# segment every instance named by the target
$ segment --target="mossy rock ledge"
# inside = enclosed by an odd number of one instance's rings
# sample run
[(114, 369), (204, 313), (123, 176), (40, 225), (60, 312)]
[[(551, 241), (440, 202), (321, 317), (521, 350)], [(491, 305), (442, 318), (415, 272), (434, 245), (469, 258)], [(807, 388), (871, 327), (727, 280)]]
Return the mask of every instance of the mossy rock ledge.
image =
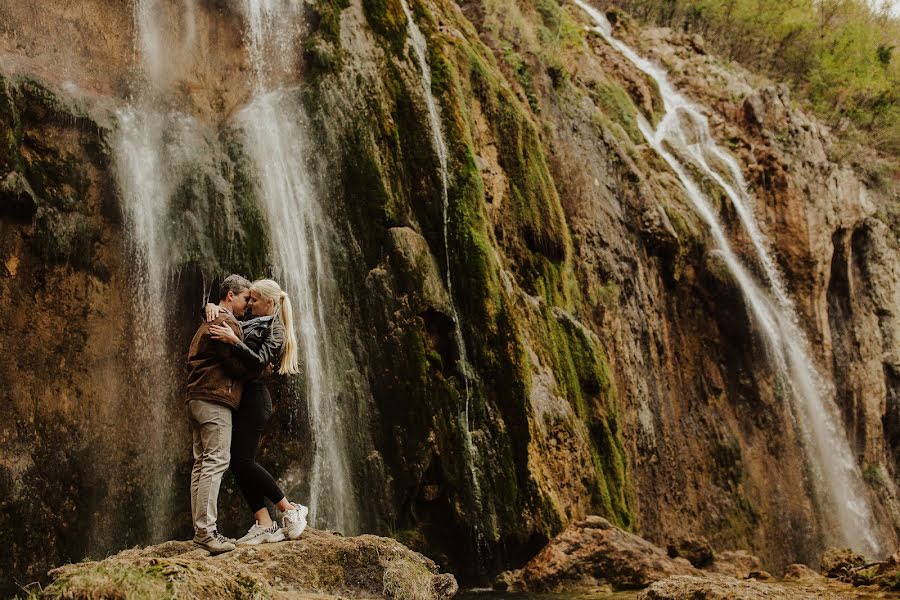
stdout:
[(308, 529), (299, 540), (239, 548), (234, 551), (214, 556), (188, 541), (171, 541), (150, 547), (129, 549), (100, 561), (86, 561), (57, 568), (50, 572), (51, 584), (30, 597), (45, 599), (80, 599), (113, 598), (127, 599), (174, 598), (318, 599), (337, 598), (390, 598), (398, 600), (447, 600), (456, 594), (458, 586), (453, 574), (441, 574), (433, 561), (392, 539), (370, 535), (344, 537), (336, 533)]

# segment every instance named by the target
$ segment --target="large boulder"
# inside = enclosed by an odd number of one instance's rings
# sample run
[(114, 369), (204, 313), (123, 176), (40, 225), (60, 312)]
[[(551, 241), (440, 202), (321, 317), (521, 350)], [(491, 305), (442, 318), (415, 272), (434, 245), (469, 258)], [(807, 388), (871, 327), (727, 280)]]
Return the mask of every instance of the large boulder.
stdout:
[(589, 516), (584, 520), (573, 523), (553, 540), (520, 570), (511, 574), (504, 580), (509, 589), (542, 592), (589, 590), (608, 587), (616, 589), (632, 589), (645, 587), (655, 581), (676, 574), (700, 574), (698, 570), (683, 558), (670, 558), (663, 550), (640, 537), (615, 527), (607, 520), (597, 516)]
[(445, 600), (453, 597), (459, 588), (452, 574), (439, 574), (435, 563), (392, 539), (369, 535), (345, 537), (329, 532), (309, 530), (298, 540), (240, 548), (234, 551), (214, 556), (190, 542), (168, 542), (155, 546), (126, 550), (101, 561), (88, 561), (64, 566), (49, 572), (53, 582), (40, 593), (40, 598), (47, 600), (109, 598), (243, 598), (257, 600), (291, 597), (389, 598), (395, 600)]

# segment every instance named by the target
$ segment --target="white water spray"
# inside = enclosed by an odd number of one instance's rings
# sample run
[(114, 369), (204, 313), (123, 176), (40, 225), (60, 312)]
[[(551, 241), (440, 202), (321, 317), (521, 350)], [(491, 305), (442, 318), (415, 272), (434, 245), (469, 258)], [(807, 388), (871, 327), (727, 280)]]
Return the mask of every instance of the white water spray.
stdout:
[(296, 325), (305, 375), (313, 446), (313, 457), (310, 478), (310, 520), (318, 527), (330, 527), (354, 534), (359, 528), (351, 471), (348, 424), (342, 419), (338, 392), (341, 384), (335, 374), (334, 353), (330, 352), (329, 328), (334, 332), (335, 326), (326, 319), (327, 289), (331, 275), (325, 248), (326, 219), (318, 202), (305, 163), (308, 153), (301, 124), (302, 110), (296, 100), (296, 90), (274, 87), (278, 68), (286, 68), (294, 53), (293, 32), (290, 28), (297, 5), (283, 0), (243, 0), (248, 26), (248, 47), (256, 78), (256, 90), (250, 104), (239, 113), (238, 121), (247, 138), (246, 147), (257, 173), (262, 207), (267, 219), (272, 247), (280, 270), (278, 274), (295, 305)]
[[(733, 158), (716, 145), (709, 132), (708, 122), (697, 107), (674, 89), (664, 70), (639, 55), (612, 35), (612, 27), (603, 14), (582, 0), (572, 0), (595, 21), (595, 30), (614, 48), (657, 83), (664, 105), (664, 114), (655, 131), (645, 118), (639, 117), (639, 128), (650, 145), (669, 165), (678, 177), (695, 209), (707, 225), (726, 264), (742, 291), (750, 312), (761, 333), (778, 377), (788, 386), (792, 412), (801, 429), (809, 467), (827, 513), (832, 511), (841, 542), (849, 544), (859, 551), (877, 555), (881, 551), (874, 530), (874, 520), (860, 472), (840, 422), (832, 386), (819, 374), (810, 357), (808, 343), (783, 285), (781, 276), (768, 250), (768, 245), (749, 206), (750, 200), (739, 166)], [(767, 289), (760, 287), (735, 254), (710, 202), (690, 176), (686, 167), (671, 149), (688, 157), (703, 174), (722, 188), (734, 206), (755, 250), (755, 258), (761, 266), (767, 282)], [(727, 180), (709, 164), (710, 155), (728, 167)]]
[[(163, 230), (168, 214), (169, 192), (166, 185), (160, 150), (163, 146), (162, 134), (164, 127), (162, 115), (134, 106), (129, 106), (117, 112), (118, 127), (112, 141), (114, 163), (118, 183), (122, 196), (125, 221), (138, 263), (136, 267), (139, 284), (143, 291), (157, 290), (161, 293), (164, 288), (167, 259), (165, 255), (166, 247)], [(142, 314), (147, 315), (149, 322), (158, 323), (162, 313), (162, 304), (149, 300), (156, 295), (141, 293), (135, 299)], [(142, 352), (154, 352), (154, 347), (142, 347)]]

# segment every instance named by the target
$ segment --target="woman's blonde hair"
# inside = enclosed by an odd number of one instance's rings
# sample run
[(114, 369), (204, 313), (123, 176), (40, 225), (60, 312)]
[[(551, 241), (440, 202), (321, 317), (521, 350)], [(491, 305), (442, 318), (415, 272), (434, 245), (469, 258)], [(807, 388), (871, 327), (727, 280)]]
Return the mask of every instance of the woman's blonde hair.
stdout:
[(293, 325), (292, 305), (288, 296), (274, 280), (268, 279), (260, 279), (252, 283), (250, 289), (257, 292), (264, 298), (274, 302), (274, 315), (280, 317), (284, 328), (284, 341), (279, 368), (279, 372), (283, 374), (294, 374), (299, 373), (297, 343)]

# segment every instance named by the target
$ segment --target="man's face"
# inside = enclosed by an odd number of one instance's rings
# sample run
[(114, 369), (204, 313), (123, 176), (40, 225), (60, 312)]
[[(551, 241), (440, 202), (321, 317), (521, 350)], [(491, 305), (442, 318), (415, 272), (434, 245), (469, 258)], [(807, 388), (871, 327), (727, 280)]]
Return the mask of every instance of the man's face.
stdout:
[(250, 296), (249, 288), (244, 288), (237, 294), (232, 296), (232, 311), (234, 315), (241, 316), (245, 313)]

